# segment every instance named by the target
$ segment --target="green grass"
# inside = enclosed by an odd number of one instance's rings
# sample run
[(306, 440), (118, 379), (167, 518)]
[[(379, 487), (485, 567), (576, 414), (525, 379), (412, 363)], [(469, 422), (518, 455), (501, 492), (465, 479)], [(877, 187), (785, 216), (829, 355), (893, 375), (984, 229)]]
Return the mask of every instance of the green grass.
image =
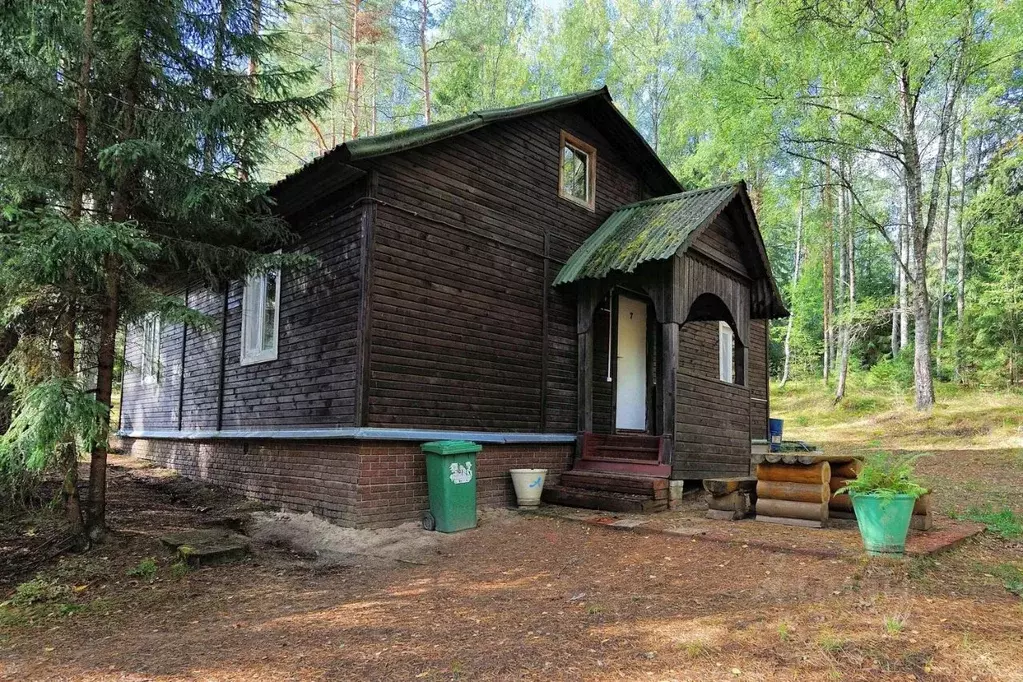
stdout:
[(990, 506), (982, 508), (971, 507), (957, 516), (961, 518), (984, 524), (988, 531), (1004, 539), (1015, 539), (1023, 536), (1023, 517), (1007, 508), (996, 511)]
[(900, 633), (905, 629), (906, 621), (904, 617), (900, 616), (886, 616), (884, 619), (884, 623), (885, 631), (890, 635), (895, 635)]
[(994, 574), (1003, 581), (1004, 588), (1019, 597), (1023, 598), (1023, 570), (1019, 567), (1010, 563), (1004, 563), (998, 565), (994, 570)]
[(130, 577), (135, 577), (143, 579), (149, 582), (153, 582), (156, 576), (158, 568), (155, 558), (149, 557), (142, 560), (134, 567), (128, 569), (127, 574)]

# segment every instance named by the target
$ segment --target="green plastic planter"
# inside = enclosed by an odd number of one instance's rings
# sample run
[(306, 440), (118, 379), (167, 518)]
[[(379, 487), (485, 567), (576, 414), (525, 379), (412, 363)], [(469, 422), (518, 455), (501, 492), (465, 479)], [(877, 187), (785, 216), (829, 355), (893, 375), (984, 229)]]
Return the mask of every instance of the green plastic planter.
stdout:
[(904, 554), (906, 541), (915, 502), (915, 496), (903, 494), (891, 496), (850, 492), (850, 496), (861, 535), (868, 555), (875, 556), (898, 557)]

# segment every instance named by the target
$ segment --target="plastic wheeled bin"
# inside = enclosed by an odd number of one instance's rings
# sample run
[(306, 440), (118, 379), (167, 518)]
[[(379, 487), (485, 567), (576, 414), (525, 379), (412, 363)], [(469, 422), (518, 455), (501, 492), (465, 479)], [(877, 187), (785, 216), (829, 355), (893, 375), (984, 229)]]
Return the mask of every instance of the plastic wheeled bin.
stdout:
[(476, 467), (476, 456), (483, 446), (469, 441), (446, 440), (426, 443), (420, 447), (426, 456), (426, 465), (430, 510), (422, 515), (422, 524), (425, 529), (449, 533), (477, 527), (476, 501), (477, 488)]

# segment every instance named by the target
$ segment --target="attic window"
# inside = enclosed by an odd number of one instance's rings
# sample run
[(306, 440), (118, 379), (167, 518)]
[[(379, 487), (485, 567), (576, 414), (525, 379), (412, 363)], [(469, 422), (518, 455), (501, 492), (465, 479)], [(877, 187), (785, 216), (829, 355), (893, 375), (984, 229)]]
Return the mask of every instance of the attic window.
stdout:
[(596, 151), (594, 147), (563, 131), (561, 131), (561, 151), (559, 187), (560, 196), (594, 211), (596, 160)]

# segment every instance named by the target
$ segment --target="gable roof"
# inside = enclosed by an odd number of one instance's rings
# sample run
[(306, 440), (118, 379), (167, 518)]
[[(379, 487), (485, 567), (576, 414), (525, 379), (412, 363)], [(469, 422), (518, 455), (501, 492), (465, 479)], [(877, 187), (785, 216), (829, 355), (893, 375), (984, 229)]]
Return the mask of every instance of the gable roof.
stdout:
[(783, 317), (787, 314), (768, 262), (766, 252), (744, 182), (740, 182), (655, 198), (620, 207), (577, 249), (562, 268), (554, 282), (555, 286), (586, 278), (601, 279), (613, 271), (628, 273), (645, 262), (670, 258), (688, 249), (698, 236), (734, 201), (740, 201), (750, 224), (754, 245), (760, 259), (759, 278), (766, 281), (770, 289), (770, 300), (763, 313), (767, 317)]
[(514, 106), (477, 111), (462, 117), (392, 133), (359, 138), (341, 144), (271, 186), (271, 192), (278, 194), (318, 171), (324, 171), (351, 163), (406, 151), (473, 131), (497, 122), (508, 121), (540, 113), (578, 106), (583, 107), (586, 115), (632, 158), (636, 160), (641, 174), (655, 191), (667, 193), (681, 191), (683, 188), (642, 136), (615, 106), (606, 86), (596, 90), (580, 92)]

